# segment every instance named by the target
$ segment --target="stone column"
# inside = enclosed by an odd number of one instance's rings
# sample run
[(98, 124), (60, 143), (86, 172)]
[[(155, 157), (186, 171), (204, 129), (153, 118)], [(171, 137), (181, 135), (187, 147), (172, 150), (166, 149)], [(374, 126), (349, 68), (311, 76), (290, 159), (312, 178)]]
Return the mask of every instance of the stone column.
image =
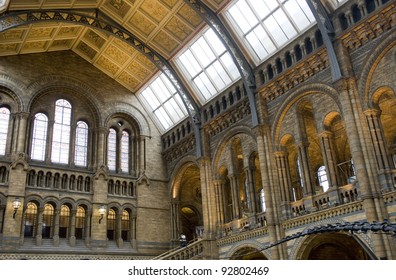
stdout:
[[(342, 111), (345, 121), (346, 130), (350, 143), (350, 147), (359, 186), (360, 196), (362, 200), (366, 216), (369, 222), (376, 221), (380, 221), (389, 218), (385, 210), (386, 208), (381, 195), (379, 191), (376, 166), (374, 154), (371, 145), (369, 145), (370, 132), (368, 130), (367, 123), (364, 123), (364, 115), (362, 110), (355, 80), (351, 78), (338, 81), (335, 85), (338, 89), (340, 93), (340, 104), (342, 104)], [(390, 237), (382, 235), (372, 235), (374, 251), (378, 258), (393, 258), (391, 250), (386, 250), (391, 247), (388, 242), (393, 242)]]
[(140, 136), (138, 140), (138, 169), (137, 167), (139, 174), (140, 175), (145, 173), (146, 165), (146, 140), (145, 136)]
[(388, 191), (393, 189), (393, 177), (392, 179), (390, 160), (388, 156), (390, 154), (388, 150), (383, 132), (382, 126), (380, 121), (380, 117), (381, 111), (376, 109), (369, 109), (364, 112), (365, 113), (373, 145), (376, 160), (379, 173), (379, 177), (381, 188)]
[(232, 174), (231, 174), (227, 177), (229, 177), (231, 189), (231, 194), (233, 206), (232, 209), (233, 220), (239, 219), (240, 217), (240, 202), (238, 190), (237, 180), (236, 175)]
[(213, 177), (210, 157), (203, 156), (198, 160), (200, 169), (200, 177), (202, 196), (203, 221), (204, 231), (203, 237), (204, 246), (203, 259), (216, 259), (218, 256), (218, 249), (216, 243), (216, 226), (218, 222), (216, 213), (216, 202), (213, 181)]
[(309, 159), (308, 154), (308, 148), (309, 144), (305, 142), (300, 142), (302, 143), (297, 144), (299, 158), (300, 162), (301, 174), (303, 182), (303, 190), (304, 196), (311, 196), (315, 194), (312, 179), (312, 171), (311, 171)]
[(96, 149), (97, 147), (97, 166), (107, 165), (105, 161), (106, 159), (106, 141), (107, 143), (106, 137), (108, 133), (108, 129), (105, 127), (99, 127), (97, 131), (98, 137), (97, 144)]
[(27, 120), (29, 116), (29, 113), (25, 112), (21, 112), (17, 114), (18, 124), (17, 144), (16, 148), (16, 152), (19, 153), (24, 153), (25, 151), (25, 144), (27, 140), (27, 136), (26, 138), (27, 132), (26, 130), (27, 126)]
[(36, 240), (36, 244), (37, 246), (41, 246), (42, 244), (42, 234), (43, 216), (44, 208), (43, 206), (38, 208), (37, 219), (37, 227)]
[[(284, 234), (280, 226), (278, 218), (279, 218), (277, 206), (280, 201), (280, 194), (278, 188), (275, 187), (273, 167), (272, 164), (272, 160), (270, 156), (272, 154), (270, 146), (269, 126), (265, 125), (262, 125), (255, 128), (255, 132), (257, 140), (257, 146), (260, 163), (260, 169), (263, 187), (265, 195), (266, 211), (266, 215), (269, 238), (269, 243), (274, 243), (284, 237)], [(284, 258), (284, 249), (282, 244), (279, 246), (275, 246), (270, 249), (273, 260)]]
[(87, 210), (85, 215), (84, 228), (84, 242), (86, 246), (88, 246), (90, 245), (91, 235), (90, 237), (91, 227), (91, 222), (92, 210)]
[(75, 229), (76, 231), (76, 215), (77, 211), (76, 209), (72, 209), (71, 211), (70, 224), (69, 229), (70, 227), (69, 242), (70, 246), (75, 246), (76, 242)]
[(123, 247), (122, 230), (122, 212), (121, 210), (117, 213), (116, 218), (115, 224), (116, 238), (116, 243), (119, 248), (121, 248)]
[(136, 215), (132, 215), (131, 218), (131, 223), (130, 227), (131, 231), (131, 238), (130, 236), (131, 244), (132, 248), (137, 249), (136, 231)]
[(216, 199), (216, 204), (217, 212), (216, 210), (218, 223), (219, 226), (224, 223), (225, 219), (224, 218), (224, 200), (222, 184), (222, 180), (214, 180), (213, 183), (214, 183)]
[(281, 208), (282, 218), (286, 219), (290, 217), (290, 203), (292, 199), (291, 191), (292, 189), (292, 185), (291, 181), (290, 170), (288, 162), (288, 153), (284, 151), (276, 151), (274, 154), (275, 156), (278, 173), (280, 190), (281, 194)]
[(247, 197), (247, 202), (248, 208), (250, 213), (254, 214), (258, 212), (257, 209), (257, 205), (255, 188), (254, 184), (253, 171), (255, 171), (248, 167), (246, 167), (245, 170), (247, 185), (246, 193)]
[(179, 236), (181, 232), (180, 223), (180, 202), (177, 198), (173, 198), (171, 201), (171, 238), (172, 246), (176, 248), (179, 244)]
[(60, 218), (60, 209), (55, 209), (54, 211), (55, 215), (54, 220), (54, 227), (53, 238), (53, 242), (54, 246), (59, 246), (59, 241), (60, 243), (59, 236)]

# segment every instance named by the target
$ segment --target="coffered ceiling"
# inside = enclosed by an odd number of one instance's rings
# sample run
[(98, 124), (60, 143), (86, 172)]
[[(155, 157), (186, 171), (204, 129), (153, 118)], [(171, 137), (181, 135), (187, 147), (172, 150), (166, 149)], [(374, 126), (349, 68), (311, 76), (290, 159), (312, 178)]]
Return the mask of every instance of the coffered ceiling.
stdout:
[[(82, 25), (63, 22), (48, 21), (35, 24), (21, 26), (0, 33), (0, 56), (67, 50), (72, 50), (83, 58), (133, 92), (138, 91), (152, 76), (158, 69), (147, 57), (125, 42), (102, 31)], [(120, 25), (158, 53), (168, 61), (205, 25), (202, 19), (184, 0), (12, 0), (7, 12), (13, 12), (25, 10), (66, 9), (72, 9), (90, 16), (95, 16), (98, 12)], [(230, 0), (212, 0), (204, 2), (212, 9), (216, 11), (222, 8)]]

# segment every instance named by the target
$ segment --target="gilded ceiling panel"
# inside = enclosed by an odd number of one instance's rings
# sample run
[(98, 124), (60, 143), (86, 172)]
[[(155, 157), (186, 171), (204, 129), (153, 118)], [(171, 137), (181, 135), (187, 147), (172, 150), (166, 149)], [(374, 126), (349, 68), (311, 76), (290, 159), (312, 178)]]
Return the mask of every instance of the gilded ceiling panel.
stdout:
[(165, 32), (161, 30), (155, 37), (154, 40), (156, 43), (157, 44), (163, 48), (168, 54), (173, 53), (173, 52), (179, 45), (179, 43), (175, 40), (168, 34)]
[(171, 9), (177, 4), (178, 0), (162, 0), (160, 1), (166, 5)]
[(59, 28), (58, 32), (56, 35), (56, 37), (74, 37), (78, 35), (82, 28), (83, 27), (71, 26), (66, 26)]
[(119, 39), (115, 39), (114, 37), (113, 43), (121, 48), (124, 52), (130, 56), (132, 56), (136, 55), (137, 51), (136, 49), (127, 43)]
[(94, 45), (99, 49), (103, 46), (106, 40), (102, 37), (92, 30), (87, 30), (87, 31), (84, 36), (84, 40), (85, 38), (88, 42), (93, 44)]
[(26, 31), (26, 29), (13, 29), (0, 33), (0, 40), (1, 42), (10, 41), (17, 41), (22, 40), (24, 35)]
[(158, 23), (162, 21), (167, 15), (170, 11), (162, 5), (156, 0), (145, 0), (139, 8), (143, 11)]
[(147, 68), (151, 70), (155, 70), (156, 68), (156, 67), (147, 57), (140, 53), (136, 56), (136, 60), (140, 62), (142, 64)]
[(132, 8), (123, 0), (106, 0), (105, 5), (107, 7), (114, 13), (118, 15), (119, 17), (124, 18), (130, 10)]
[(50, 50), (68, 50), (73, 45), (74, 39), (62, 39), (58, 40), (54, 40), (51, 45), (49, 49)]
[(131, 18), (129, 22), (129, 24), (138, 29), (144, 36), (148, 37), (153, 31), (156, 27), (156, 25), (150, 20), (141, 13), (142, 12), (137, 11)]
[(82, 55), (91, 60), (96, 56), (97, 52), (96, 50), (95, 50), (87, 44), (85, 42), (81, 41), (80, 41), (77, 46), (75, 51), (78, 53), (82, 54)]
[(21, 52), (25, 53), (41, 51), (45, 51), (48, 41), (32, 41), (28, 42), (25, 42), (22, 48)]
[(131, 75), (125, 72), (122, 72), (120, 76), (116, 79), (119, 80), (125, 86), (129, 89), (133, 91), (135, 91), (138, 86), (140, 85), (140, 81), (139, 81), (136, 79)]
[(120, 68), (121, 67), (119, 67), (109, 59), (108, 59), (103, 56), (102, 56), (96, 61), (96, 65), (100, 68), (114, 77), (114, 76)]
[(28, 36), (29, 39), (51, 39), (54, 32), (54, 28), (32, 28), (29, 33)]
[(186, 4), (179, 10), (178, 14), (190, 24), (194, 27), (198, 27), (202, 22), (202, 20), (201, 16), (196, 13), (191, 7)]
[(1, 55), (12, 55), (17, 54), (18, 50), (18, 43), (13, 43), (9, 44), (0, 44), (0, 51)]
[(122, 65), (126, 63), (129, 59), (129, 56), (127, 55), (122, 51), (113, 45), (111, 45), (106, 49), (105, 54), (115, 62), (120, 65)]
[(127, 68), (128, 71), (141, 81), (145, 81), (149, 76), (151, 72), (136, 61), (132, 61), (130, 65)]
[(172, 34), (181, 41), (183, 41), (192, 33), (192, 29), (187, 26), (183, 21), (176, 17), (172, 17), (172, 19), (165, 25), (165, 29)]

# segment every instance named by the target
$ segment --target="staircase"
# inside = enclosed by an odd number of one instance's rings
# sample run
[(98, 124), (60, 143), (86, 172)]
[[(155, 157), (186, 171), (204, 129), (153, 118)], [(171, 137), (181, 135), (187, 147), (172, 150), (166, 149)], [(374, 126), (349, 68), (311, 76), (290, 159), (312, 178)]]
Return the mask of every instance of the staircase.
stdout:
[(160, 255), (152, 259), (154, 260), (186, 260), (201, 259), (203, 251), (203, 241), (204, 240), (200, 239), (188, 243), (186, 247), (180, 247), (174, 248)]

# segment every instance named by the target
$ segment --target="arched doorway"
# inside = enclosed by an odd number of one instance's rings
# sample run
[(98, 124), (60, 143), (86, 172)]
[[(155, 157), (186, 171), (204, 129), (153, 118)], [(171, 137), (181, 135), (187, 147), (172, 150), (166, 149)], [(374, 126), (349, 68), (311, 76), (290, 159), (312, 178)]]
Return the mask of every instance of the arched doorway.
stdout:
[(308, 237), (308, 240), (306, 241), (301, 253), (296, 259), (309, 260), (366, 260), (371, 259), (366, 249), (362, 247), (361, 243), (357, 239), (359, 237), (342, 233), (325, 233), (321, 234)]
[(234, 260), (268, 260), (268, 258), (260, 251), (255, 248), (251, 247), (243, 247), (235, 252), (232, 256), (231, 259)]

